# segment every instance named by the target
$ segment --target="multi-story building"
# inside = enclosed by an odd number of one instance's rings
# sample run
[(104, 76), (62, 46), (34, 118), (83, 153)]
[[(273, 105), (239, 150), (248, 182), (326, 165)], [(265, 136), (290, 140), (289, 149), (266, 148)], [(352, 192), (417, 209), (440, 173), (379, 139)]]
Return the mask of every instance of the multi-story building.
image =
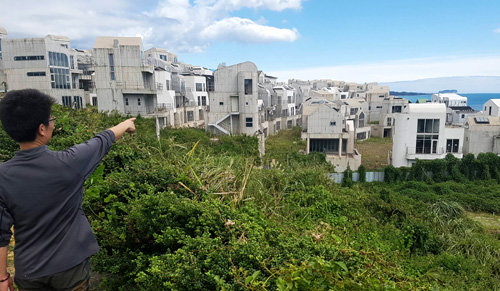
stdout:
[(60, 104), (77, 108), (81, 108), (85, 106), (84, 98), (84, 90), (80, 89), (80, 78), (82, 71), (78, 69), (77, 62), (77, 51), (71, 48), (69, 38), (61, 36), (48, 35), (42, 38), (33, 38), (11, 39), (7, 37), (7, 32), (3, 29), (1, 30), (0, 51), (1, 55), (0, 62), (0, 77), (3, 89), (14, 90), (19, 89), (32, 88), (37, 89), (51, 96)]
[(388, 86), (380, 86), (375, 83), (369, 83), (371, 84), (366, 84), (365, 98), (369, 105), (369, 109), (367, 118), (369, 122), (379, 121), (383, 113), (384, 101), (386, 98), (390, 98), (390, 90)]
[(393, 140), (392, 163), (395, 167), (410, 166), (418, 159), (422, 160), (443, 159), (449, 152), (460, 159), (462, 156), (462, 152), (464, 132), (464, 128), (457, 126), (445, 126), (446, 120), (446, 109), (445, 104), (430, 103), (424, 104), (409, 104), (402, 113), (396, 114)]
[(467, 105), (467, 97), (462, 96), (458, 95), (455, 90), (451, 91), (453, 92), (432, 94), (431, 102), (436, 103), (444, 103), (447, 108), (447, 112), (446, 123), (449, 124), (463, 125), (467, 121), (468, 117), (472, 117), (481, 114)]
[(207, 130), (217, 133), (228, 134), (240, 134), (253, 135), (260, 130), (263, 132), (266, 128), (261, 128), (262, 123), (260, 119), (263, 112), (263, 107), (259, 105), (259, 93), (258, 86), (259, 72), (255, 64), (251, 62), (245, 62), (236, 65), (228, 66), (221, 64), (214, 73), (214, 91), (210, 95), (210, 110), (208, 116)]
[(307, 140), (306, 153), (315, 152), (325, 153), (327, 160), (335, 166), (335, 170), (339, 172), (344, 171), (348, 166), (355, 171), (361, 165), (361, 156), (358, 151), (354, 148), (355, 134), (355, 120), (345, 118), (354, 115), (358, 113), (350, 112), (351, 108), (342, 101), (335, 101), (318, 98), (311, 98), (303, 103), (302, 126), (302, 139)]
[(93, 50), (93, 56), (95, 63), (95, 83), (98, 105), (99, 110), (106, 111), (116, 110), (122, 113), (134, 115), (140, 114), (143, 115), (154, 114), (156, 111), (156, 96), (157, 84), (154, 79), (155, 67), (144, 59), (144, 52), (142, 46), (142, 41), (140, 37), (97, 37)]
[(153, 48), (145, 52), (142, 47), (142, 40), (138, 37), (98, 37), (94, 46), (93, 53), (95, 76), (96, 97), (99, 110), (107, 111), (116, 110), (124, 114), (152, 116), (158, 117), (160, 127), (169, 126), (204, 126), (205, 112), (208, 99), (206, 78), (186, 71), (188, 67), (178, 62), (177, 56), (163, 49)]
[(382, 105), (377, 106), (381, 106), (379, 114), (379, 120), (372, 120), (370, 126), (371, 124), (371, 130), (372, 136), (383, 137), (387, 137), (392, 138), (394, 130), (393, 130), (395, 122), (395, 115), (402, 112), (406, 108), (409, 103), (407, 99), (394, 96), (390, 95), (392, 96), (387, 97), (382, 101)]

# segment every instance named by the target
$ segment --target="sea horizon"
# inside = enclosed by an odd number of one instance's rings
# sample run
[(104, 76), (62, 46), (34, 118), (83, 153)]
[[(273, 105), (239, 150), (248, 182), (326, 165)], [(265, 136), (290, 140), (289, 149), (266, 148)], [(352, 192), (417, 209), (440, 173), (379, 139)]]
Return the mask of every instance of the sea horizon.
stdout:
[[(456, 93), (469, 99), (467, 101), (468, 106), (469, 106), (475, 110), (481, 111), (483, 107), (484, 103), (491, 99), (500, 99), (500, 93)], [(419, 99), (424, 99), (431, 100), (432, 94), (413, 95), (409, 96), (405, 95), (396, 95), (395, 96), (401, 97), (406, 99), (414, 103)]]

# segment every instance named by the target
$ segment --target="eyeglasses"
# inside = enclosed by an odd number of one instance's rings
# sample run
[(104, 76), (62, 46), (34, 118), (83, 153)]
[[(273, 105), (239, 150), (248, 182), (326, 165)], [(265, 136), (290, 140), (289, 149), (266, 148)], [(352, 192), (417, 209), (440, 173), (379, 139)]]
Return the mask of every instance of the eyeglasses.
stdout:
[(47, 123), (50, 123), (52, 120), (54, 122), (58, 119), (55, 117), (52, 118), (47, 121)]

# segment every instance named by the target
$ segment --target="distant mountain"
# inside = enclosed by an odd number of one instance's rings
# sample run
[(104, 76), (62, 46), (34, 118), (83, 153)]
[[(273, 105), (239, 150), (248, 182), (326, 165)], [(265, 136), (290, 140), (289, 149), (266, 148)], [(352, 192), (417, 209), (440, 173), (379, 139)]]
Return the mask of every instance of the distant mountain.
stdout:
[(456, 90), (460, 93), (500, 93), (500, 76), (464, 76), (460, 77), (454, 77), (432, 78), (409, 81), (387, 82), (379, 84), (386, 86), (389, 86), (391, 91), (420, 92), (437, 92), (451, 89)]

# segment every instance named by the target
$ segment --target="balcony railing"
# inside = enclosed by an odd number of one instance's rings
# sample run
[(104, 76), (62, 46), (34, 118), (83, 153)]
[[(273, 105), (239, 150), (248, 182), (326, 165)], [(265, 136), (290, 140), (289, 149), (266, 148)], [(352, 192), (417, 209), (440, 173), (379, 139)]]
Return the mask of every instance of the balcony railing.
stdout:
[(431, 148), (429, 147), (420, 148), (412, 147), (407, 147), (406, 155), (430, 155), (428, 156), (434, 155), (442, 155), (446, 153), (446, 151), (444, 147)]
[(162, 111), (170, 110), (173, 109), (173, 104), (171, 103), (158, 103), (156, 107), (157, 107), (157, 110), (161, 112)]
[(142, 82), (138, 82), (129, 81), (125, 82), (116, 82), (116, 87), (121, 89), (125, 89), (144, 90), (156, 90), (156, 88), (155, 84), (151, 84), (149, 83), (145, 84)]

